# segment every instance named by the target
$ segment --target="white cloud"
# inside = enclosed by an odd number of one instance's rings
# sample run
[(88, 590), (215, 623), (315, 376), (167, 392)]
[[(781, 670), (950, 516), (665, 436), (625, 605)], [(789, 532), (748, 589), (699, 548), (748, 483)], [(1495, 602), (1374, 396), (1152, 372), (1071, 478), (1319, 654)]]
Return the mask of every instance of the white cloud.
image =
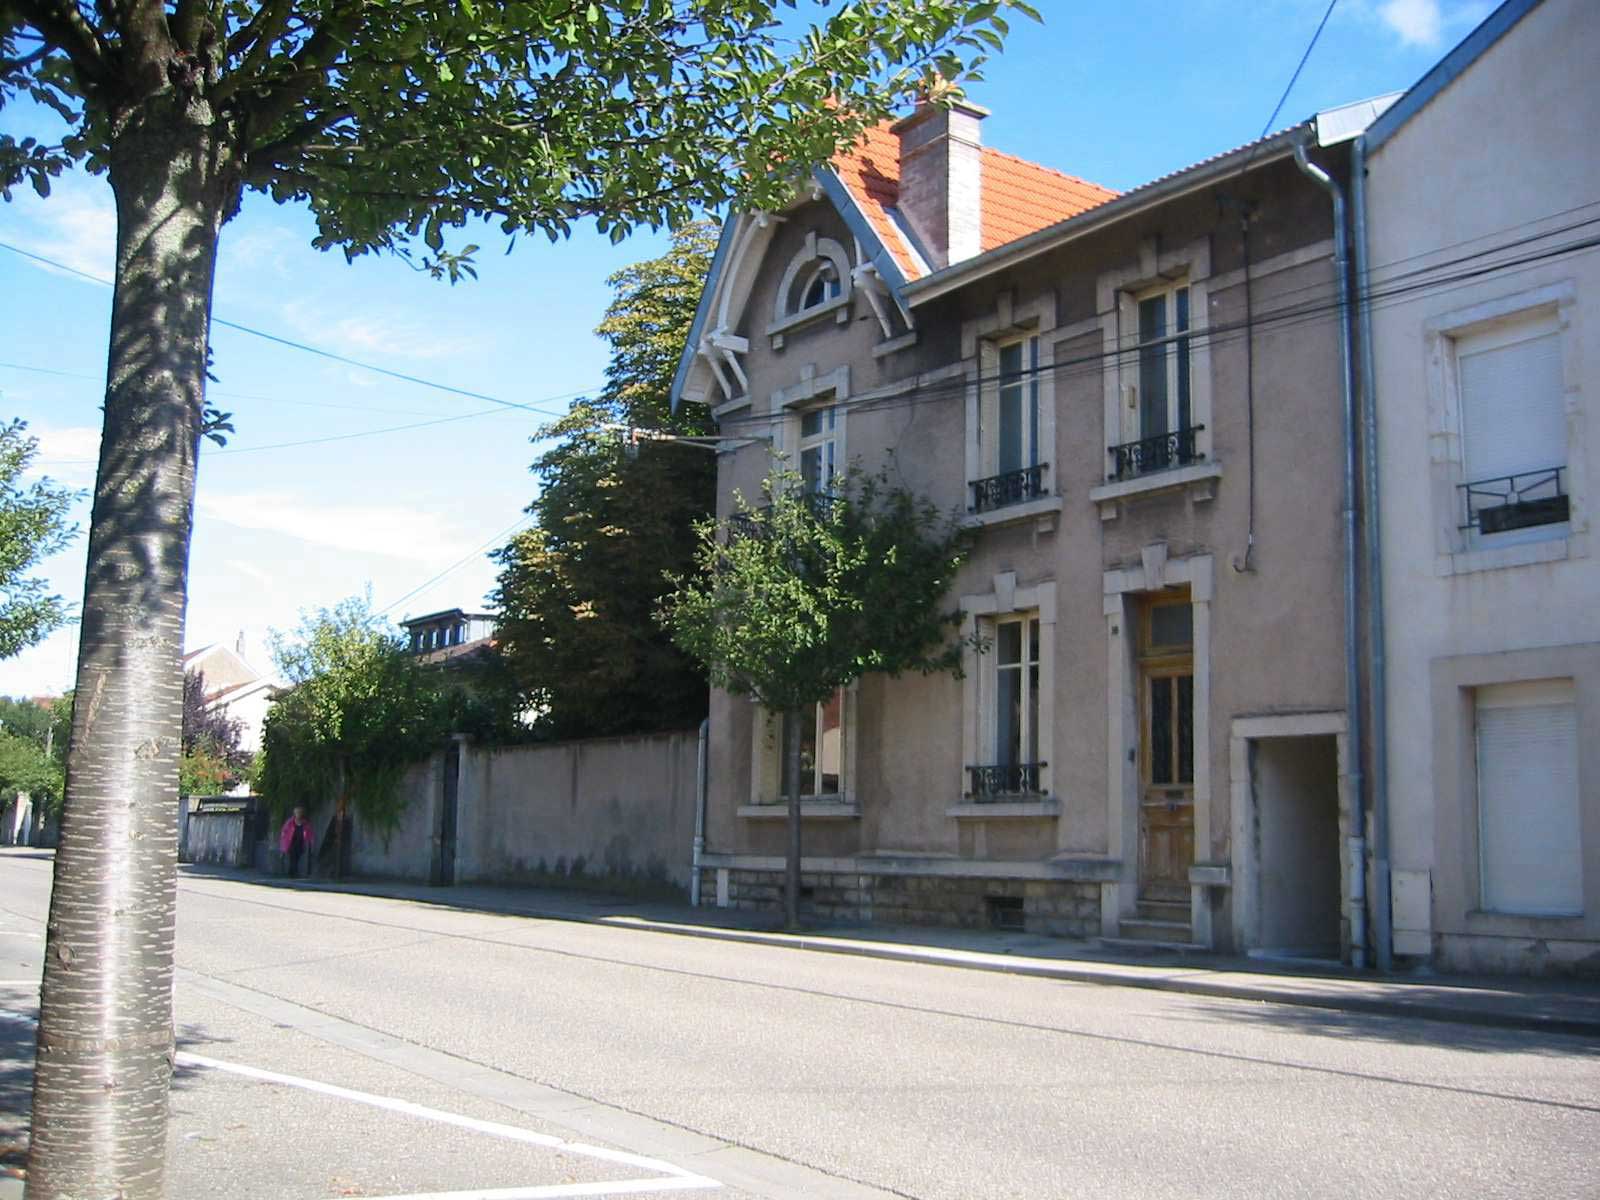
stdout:
[(1439, 0), (1386, 0), (1378, 7), (1378, 15), (1382, 22), (1407, 45), (1431, 48), (1440, 44), (1445, 21)]
[(469, 339), (440, 335), (437, 328), (414, 318), (403, 318), (380, 312), (357, 316), (335, 316), (315, 305), (296, 301), (283, 305), (283, 317), (299, 336), (317, 348), (385, 365), (384, 360), (397, 357), (414, 360), (433, 360), (461, 354), (471, 349), (473, 343)]
[(196, 504), (203, 515), (242, 528), (284, 534), (310, 543), (358, 553), (380, 555), (434, 567), (447, 565), (476, 543), (435, 513), (397, 505), (312, 503), (289, 493), (257, 493), (201, 496)]
[(278, 225), (260, 225), (222, 237), (220, 254), (222, 261), (219, 277), (228, 267), (264, 271), (281, 278), (288, 278), (292, 275), (291, 260), (295, 251), (308, 249), (288, 230)]
[(84, 426), (53, 427), (30, 424), (27, 433), (38, 441), (38, 453), (30, 471), (30, 475), (47, 476), (56, 481), (76, 487), (87, 486), (93, 482), (96, 472), (101, 432), (99, 428)]
[[(109, 279), (114, 271), (116, 218), (109, 190), (102, 180), (59, 182), (47, 200), (31, 199), (20, 206), (24, 220), (22, 231), (14, 235), (16, 241), (26, 250), (102, 280)], [(51, 270), (46, 266), (35, 263), (40, 269)]]

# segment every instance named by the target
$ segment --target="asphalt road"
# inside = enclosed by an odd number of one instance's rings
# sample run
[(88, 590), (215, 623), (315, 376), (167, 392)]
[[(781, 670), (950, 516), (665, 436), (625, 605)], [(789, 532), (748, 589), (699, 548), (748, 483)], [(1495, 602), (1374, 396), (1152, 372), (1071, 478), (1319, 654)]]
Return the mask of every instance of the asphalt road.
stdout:
[[(190, 877), (180, 882), (178, 1025), (186, 1058), (173, 1094), (172, 1200), (499, 1193), (504, 1199), (670, 1191), (724, 1197), (915, 1197), (942, 1200), (1000, 1197), (1600, 1197), (1600, 1046), (1582, 1039), (1043, 980), (466, 911), (432, 905)], [(48, 859), (0, 853), (0, 1010), (31, 1012), (49, 882)], [(0, 1019), (0, 1147), (17, 1122), (31, 1029)]]

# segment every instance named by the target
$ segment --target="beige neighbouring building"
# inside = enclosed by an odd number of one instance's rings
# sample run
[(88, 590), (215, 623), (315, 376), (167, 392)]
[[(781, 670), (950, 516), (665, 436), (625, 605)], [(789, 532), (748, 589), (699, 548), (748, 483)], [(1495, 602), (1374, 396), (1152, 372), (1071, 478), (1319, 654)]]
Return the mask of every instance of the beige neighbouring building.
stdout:
[[(1297, 142), (1335, 179), (1347, 179), (1351, 141), (1384, 105), (1366, 101), (1310, 120), (1120, 195), (982, 146), (982, 109), (923, 107), (841, 155), (783, 210), (729, 219), (675, 384), (675, 401), (708, 405), (732, 447), (720, 456), (719, 517), (731, 515), (735, 490), (754, 499), (776, 452), (818, 489), (849, 462), (890, 475), (978, 526), (976, 547), (949, 600), (992, 650), (969, 659), (964, 677), (867, 678), (815, 712), (805, 733), (805, 903), (823, 916), (984, 926), (1326, 958), (1349, 957), (1358, 890), (1352, 871), (1342, 534), (1344, 442), (1333, 217), (1328, 193), (1295, 165)], [(746, 699), (712, 695), (703, 903), (776, 908), (785, 846), (778, 722)]]
[(1600, 6), (1589, 0), (1515, 0), (1502, 6), (1368, 130), (1365, 139), (1373, 362), (1375, 366), (1386, 655), (1387, 745), (1395, 952), (1451, 969), (1600, 973), (1600, 561), (1594, 557), (1592, 486), (1600, 482), (1596, 372), (1600, 359), (1600, 251), (1594, 236), (1600, 213), (1600, 84)]

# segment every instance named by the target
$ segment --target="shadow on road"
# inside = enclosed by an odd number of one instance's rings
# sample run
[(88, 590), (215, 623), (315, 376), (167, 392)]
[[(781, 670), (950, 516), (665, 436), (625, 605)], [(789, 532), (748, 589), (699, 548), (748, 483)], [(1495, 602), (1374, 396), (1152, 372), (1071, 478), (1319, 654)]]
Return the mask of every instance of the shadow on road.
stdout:
[(28, 1129), (30, 1120), (33, 1067), (35, 1052), (35, 1029), (31, 1023), (0, 1019), (0, 1172), (7, 1168), (21, 1168), (25, 1161)]
[(1339, 1039), (1466, 1051), (1490, 1054), (1519, 1053), (1555, 1057), (1600, 1058), (1600, 1042), (1578, 1035), (1502, 1028), (1466, 1023), (1414, 1017), (1374, 1014), (1280, 1004), (1243, 1004), (1219, 1002), (1203, 1005), (1193, 1020), (1232, 1025), (1266, 1026), (1285, 1032)]

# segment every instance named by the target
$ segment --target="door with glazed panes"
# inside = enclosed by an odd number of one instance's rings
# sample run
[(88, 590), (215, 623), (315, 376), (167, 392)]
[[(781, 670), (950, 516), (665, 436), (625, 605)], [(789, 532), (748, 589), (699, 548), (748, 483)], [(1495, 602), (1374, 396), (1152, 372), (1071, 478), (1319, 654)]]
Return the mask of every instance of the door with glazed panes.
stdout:
[(1141, 899), (1187, 901), (1189, 894), (1189, 869), (1194, 861), (1194, 716), (1192, 608), (1185, 596), (1154, 598), (1143, 606), (1140, 622), (1139, 665), (1141, 721), (1141, 778), (1139, 828), (1139, 890)]

